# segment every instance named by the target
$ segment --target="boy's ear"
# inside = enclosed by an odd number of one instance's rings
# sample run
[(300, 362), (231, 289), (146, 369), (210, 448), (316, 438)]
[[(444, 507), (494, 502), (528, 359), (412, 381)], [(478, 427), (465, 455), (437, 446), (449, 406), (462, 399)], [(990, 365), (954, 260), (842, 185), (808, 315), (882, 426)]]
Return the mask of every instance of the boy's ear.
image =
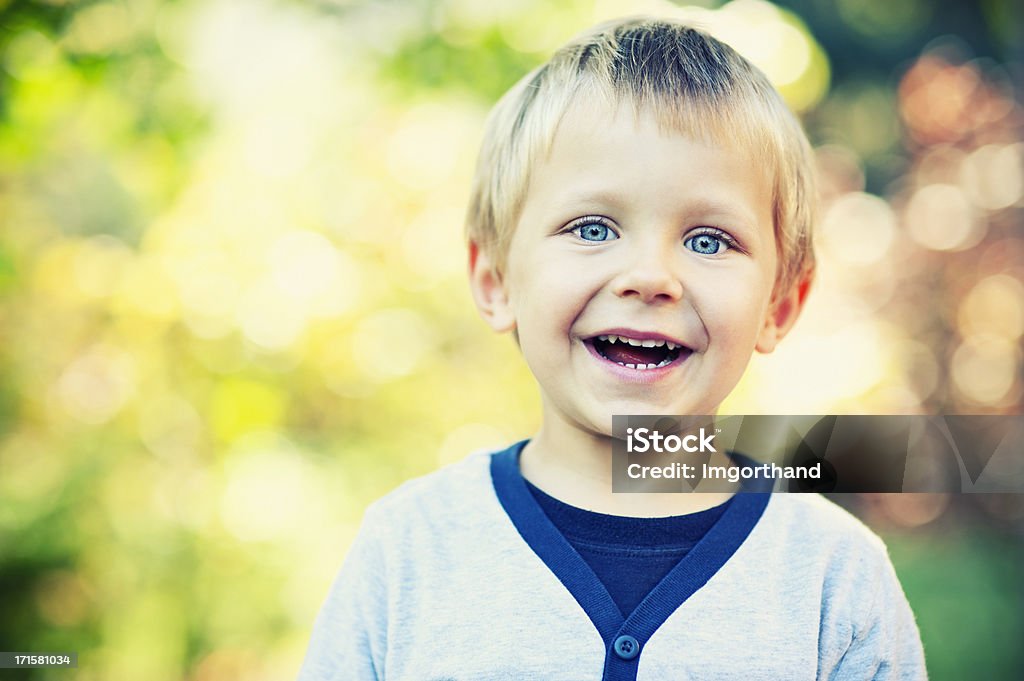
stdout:
[(781, 296), (774, 297), (770, 304), (764, 324), (759, 335), (755, 349), (762, 353), (771, 353), (777, 345), (793, 326), (803, 308), (813, 280), (813, 270), (806, 273)]
[(516, 327), (515, 319), (504, 283), (497, 271), (496, 264), (487, 252), (479, 247), (475, 241), (469, 243), (469, 274), (471, 291), (481, 317), (498, 333), (512, 330)]

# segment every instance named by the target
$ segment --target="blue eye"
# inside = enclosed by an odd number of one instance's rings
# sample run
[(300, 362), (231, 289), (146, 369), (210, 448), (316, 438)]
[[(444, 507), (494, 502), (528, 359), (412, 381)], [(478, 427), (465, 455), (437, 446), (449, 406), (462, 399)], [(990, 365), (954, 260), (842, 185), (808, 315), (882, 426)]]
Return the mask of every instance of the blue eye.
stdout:
[(580, 223), (569, 230), (583, 240), (593, 242), (611, 241), (619, 238), (617, 234), (608, 226), (601, 222), (591, 220)]
[(684, 242), (684, 246), (690, 250), (703, 255), (714, 255), (729, 249), (732, 246), (724, 236), (710, 233), (702, 233), (689, 237)]

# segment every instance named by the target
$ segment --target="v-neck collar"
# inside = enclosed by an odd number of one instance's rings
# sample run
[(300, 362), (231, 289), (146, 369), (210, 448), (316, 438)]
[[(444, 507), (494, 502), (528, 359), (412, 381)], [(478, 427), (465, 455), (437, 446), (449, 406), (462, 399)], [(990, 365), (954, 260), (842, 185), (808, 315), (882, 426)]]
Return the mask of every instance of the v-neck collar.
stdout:
[(643, 647), (655, 632), (681, 604), (707, 583), (732, 556), (747, 537), (760, 518), (769, 500), (769, 494), (760, 492), (738, 493), (718, 521), (642, 601), (632, 613), (621, 613), (603, 584), (584, 560), (551, 522), (528, 490), (519, 468), (519, 456), (528, 441), (524, 440), (492, 456), (490, 467), (493, 484), (499, 501), (521, 536), (573, 596), (591, 620), (605, 643), (606, 651), (603, 680), (635, 679)]

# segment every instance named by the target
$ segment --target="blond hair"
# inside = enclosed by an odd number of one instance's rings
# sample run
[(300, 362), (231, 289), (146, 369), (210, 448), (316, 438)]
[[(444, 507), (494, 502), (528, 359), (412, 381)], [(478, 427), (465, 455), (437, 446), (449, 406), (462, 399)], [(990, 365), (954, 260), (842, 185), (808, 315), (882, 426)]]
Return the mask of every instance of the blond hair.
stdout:
[(548, 152), (559, 123), (573, 104), (589, 96), (612, 102), (630, 101), (637, 111), (652, 111), (662, 129), (709, 142), (748, 149), (773, 180), (772, 209), (779, 262), (775, 293), (785, 292), (813, 270), (812, 228), (815, 197), (814, 166), (811, 148), (799, 123), (764, 74), (727, 45), (693, 27), (665, 19), (633, 17), (600, 24), (577, 37), (555, 53), (548, 62), (526, 75), (499, 100), (488, 118), (473, 184), (467, 220), (467, 237), (491, 255), (500, 274), (529, 183), (531, 167)]

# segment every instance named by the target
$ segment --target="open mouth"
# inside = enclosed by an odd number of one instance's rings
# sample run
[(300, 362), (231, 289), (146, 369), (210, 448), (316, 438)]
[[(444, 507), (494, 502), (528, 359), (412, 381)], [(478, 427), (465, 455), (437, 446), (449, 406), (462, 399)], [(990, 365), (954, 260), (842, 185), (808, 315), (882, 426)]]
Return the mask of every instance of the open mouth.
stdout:
[(600, 335), (586, 340), (596, 353), (605, 359), (630, 369), (641, 370), (649, 370), (665, 367), (690, 354), (690, 349), (675, 343), (662, 339), (636, 339), (615, 335)]

